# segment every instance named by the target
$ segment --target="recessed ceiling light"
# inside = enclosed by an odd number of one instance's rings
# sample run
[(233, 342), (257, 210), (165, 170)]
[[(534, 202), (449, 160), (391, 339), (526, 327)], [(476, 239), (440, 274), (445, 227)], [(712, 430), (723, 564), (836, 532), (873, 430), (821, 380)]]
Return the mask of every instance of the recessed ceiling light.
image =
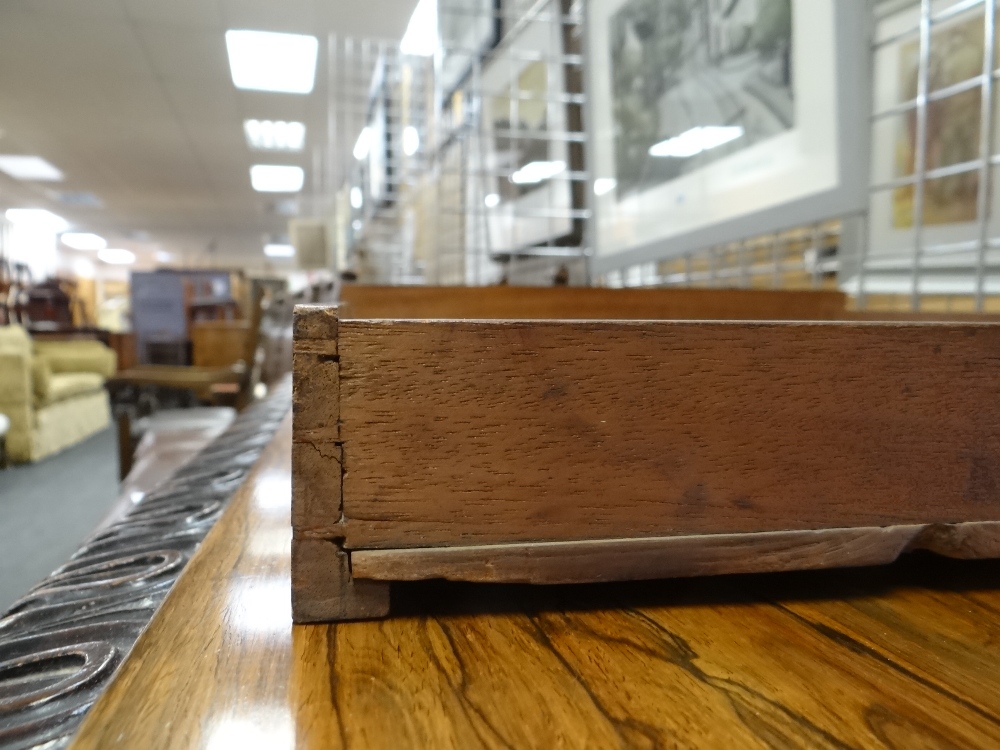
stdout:
[(500, 194), (492, 193), (485, 196), (484, 203), (488, 208), (494, 208), (499, 205), (501, 201)]
[(289, 151), (298, 152), (304, 149), (306, 133), (306, 125), (301, 122), (293, 122), (262, 120), (245, 120), (244, 125), (245, 135), (249, 148), (259, 150)]
[(437, 0), (419, 0), (417, 5), (409, 21), (408, 26), (400, 44), (400, 50), (403, 54), (429, 57), (434, 55), (438, 44), (438, 5)]
[(45, 209), (9, 209), (4, 213), (7, 220), (16, 225), (28, 225), (56, 233), (64, 231), (69, 227), (68, 222), (61, 217)]
[(107, 247), (107, 242), (104, 238), (92, 233), (68, 232), (60, 236), (62, 243), (71, 248), (78, 250), (101, 250)]
[(159, 263), (169, 263), (174, 257), (168, 252), (160, 250), (155, 253), (155, 260)]
[(267, 257), (278, 258), (290, 258), (295, 256), (295, 247), (289, 244), (285, 244), (271, 243), (264, 246), (264, 253)]
[(232, 77), (235, 86), (240, 89), (306, 94), (311, 93), (314, 87), (318, 52), (318, 40), (315, 36), (247, 30), (228, 30), (225, 35)]
[(253, 165), (251, 169), (251, 180), (254, 190), (261, 192), (299, 192), (303, 187), (305, 177), (302, 167), (294, 166), (264, 165)]
[(0, 155), (0, 170), (11, 177), (20, 180), (47, 181), (62, 181), (64, 177), (63, 173), (53, 165), (38, 156), (12, 155)]
[(105, 263), (113, 265), (132, 265), (136, 259), (135, 253), (125, 249), (104, 248), (98, 252), (98, 259)]
[(535, 161), (526, 165), (511, 175), (510, 180), (512, 183), (520, 185), (525, 184), (536, 184), (552, 178), (566, 170), (566, 163), (563, 161)]
[(356, 186), (351, 188), (350, 197), (351, 206), (355, 209), (361, 209), (363, 206), (363, 194), (361, 188)]

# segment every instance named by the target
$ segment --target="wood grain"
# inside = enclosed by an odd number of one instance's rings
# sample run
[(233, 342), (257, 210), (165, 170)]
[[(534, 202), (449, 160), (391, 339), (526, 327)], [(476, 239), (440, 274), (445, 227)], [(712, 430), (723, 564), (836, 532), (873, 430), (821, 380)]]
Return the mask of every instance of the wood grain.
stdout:
[(348, 556), (336, 542), (326, 540), (292, 539), (292, 607), (297, 623), (338, 621), (382, 617), (389, 613), (389, 586), (375, 581), (357, 581), (352, 573)]
[(79, 733), (72, 748), (429, 748), (772, 748), (996, 748), (1000, 739), (1000, 563), (915, 558), (884, 568), (577, 587), (520, 587), (456, 584), (400, 584), (400, 616), (388, 621), (293, 627), (290, 620), (289, 428), (287, 424), (207, 540)]
[[(297, 306), (294, 317), (295, 339), (293, 354), (293, 414), (295, 426), (292, 454), (293, 477), (292, 492), (292, 523), (295, 528), (309, 526), (309, 519), (321, 518), (335, 521), (342, 517), (343, 446), (340, 437), (340, 379), (337, 315), (333, 307)], [(368, 618), (387, 614), (389, 605), (389, 586), (373, 582), (356, 583), (351, 576), (348, 558), (339, 539), (324, 538), (296, 538), (292, 547), (293, 572), (292, 603), (297, 623)]]
[(250, 335), (250, 322), (243, 320), (223, 320), (219, 321), (197, 321), (191, 325), (192, 359), (194, 367), (229, 367), (242, 360), (246, 355), (247, 340)]
[(891, 564), (904, 552), (922, 548), (960, 558), (1000, 557), (1000, 523), (974, 523), (934, 527), (921, 525), (734, 534), (698, 535), (635, 539), (594, 539), (585, 541), (386, 550), (360, 550), (350, 553), (350, 567), (354, 578), (387, 581), (410, 581), (436, 579), (490, 583), (563, 584), (799, 570)]
[(587, 320), (627, 319), (636, 320), (833, 320), (845, 316), (847, 296), (837, 291), (799, 291), (687, 289), (631, 289), (500, 287), (390, 287), (347, 285), (342, 288), (340, 314), (343, 319), (564, 319)]
[(1000, 520), (1000, 327), (990, 324), (864, 324), (374, 321), (344, 321), (339, 327), (339, 430), (343, 451), (342, 514), (296, 516), (296, 531), (301, 537), (342, 538), (346, 549), (407, 548), (593, 539), (947, 523)]

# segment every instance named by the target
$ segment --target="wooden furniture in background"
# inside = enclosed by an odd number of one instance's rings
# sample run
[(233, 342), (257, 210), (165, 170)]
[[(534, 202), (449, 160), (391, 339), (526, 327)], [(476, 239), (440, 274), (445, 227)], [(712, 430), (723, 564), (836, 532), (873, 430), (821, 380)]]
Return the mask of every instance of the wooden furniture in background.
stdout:
[(250, 334), (250, 322), (243, 320), (215, 320), (195, 322), (191, 330), (193, 353), (193, 363), (195, 367), (226, 367), (231, 366), (245, 357), (247, 350), (247, 340)]
[(0, 469), (4, 469), (8, 468), (9, 462), (7, 454), (6, 443), (7, 436), (10, 426), (10, 419), (5, 415), (0, 412)]
[(241, 359), (234, 364), (216, 367), (199, 367), (144, 365), (120, 372), (115, 380), (115, 386), (151, 386), (192, 391), (202, 403), (222, 403), (241, 409), (252, 401), (254, 386), (259, 376), (258, 359), (259, 336), (263, 311), (261, 297), (259, 293), (252, 307), (245, 344)]
[(292, 627), (289, 603), (289, 427), (287, 423), (201, 548), (81, 728), (70, 748), (268, 747), (277, 750), (296, 748), (550, 748), (609, 747), (996, 748), (1000, 741), (1000, 563), (910, 559), (885, 568), (561, 588), (425, 583), (399, 585), (402, 616), (386, 621)]
[(549, 319), (606, 320), (610, 319), (761, 320), (839, 320), (845, 316), (847, 296), (837, 291), (789, 291), (710, 289), (645, 289), (551, 288), (503, 286), (487, 287), (387, 287), (347, 284), (340, 289), (341, 316), (346, 319), (384, 318), (389, 319)]
[(1000, 557), (1000, 381), (997, 377), (1000, 326), (990, 324), (714, 322), (338, 320), (335, 307), (298, 307), (295, 331), (295, 382), (293, 598), (297, 621), (349, 619), (387, 614), (389, 581), (441, 578), (465, 581), (567, 583), (888, 563), (916, 547), (958, 557)]
[(25, 323), (29, 322), (25, 313), (27, 298), (27, 291), (33, 284), (30, 268), (25, 264), (0, 258), (0, 323), (5, 325), (13, 323)]
[(9, 261), (0, 254), (0, 325), (8, 325), (14, 321), (13, 306), (13, 297), (12, 290), (14, 287), (13, 269)]
[(135, 335), (130, 332), (116, 333), (118, 332), (111, 332), (108, 337), (108, 344), (117, 354), (119, 372), (133, 368), (138, 364)]
[(191, 326), (198, 320), (239, 319), (239, 301), (233, 295), (240, 290), (235, 288), (233, 275), (226, 271), (214, 271), (210, 269), (184, 270), (161, 269), (153, 272), (132, 272), (130, 285), (132, 330), (136, 334), (139, 358), (142, 364), (191, 365), (190, 352)]

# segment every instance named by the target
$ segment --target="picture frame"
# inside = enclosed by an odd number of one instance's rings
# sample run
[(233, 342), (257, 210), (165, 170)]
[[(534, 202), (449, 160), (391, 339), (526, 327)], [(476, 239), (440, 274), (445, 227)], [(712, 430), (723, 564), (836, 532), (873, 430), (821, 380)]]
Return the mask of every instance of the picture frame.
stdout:
[[(694, 25), (713, 19), (720, 5), (709, 0), (593, 0), (588, 4), (589, 114), (595, 219), (593, 272), (597, 274), (685, 254), (703, 248), (867, 209), (870, 94), (868, 34), (869, 10), (864, 0), (740, 0), (727, 6), (731, 13), (694, 44)], [(646, 93), (635, 114), (655, 121), (644, 123), (650, 148), (659, 145), (663, 160), (694, 161), (657, 181), (638, 179), (620, 170), (621, 140), (631, 134), (624, 93), (634, 93), (629, 86)], [(781, 34), (763, 35), (761, 13), (783, 2), (787, 3), (787, 74), (791, 116), (782, 128), (761, 124), (779, 108), (774, 56), (782, 54)], [(713, 146), (714, 127), (741, 129), (741, 135)], [(647, 50), (671, 48), (671, 41), (687, 55), (664, 60)], [(686, 121), (676, 114), (686, 97), (697, 114)], [(621, 74), (626, 63), (639, 65), (633, 76)], [(736, 96), (739, 106), (726, 108), (721, 100)], [(636, 17), (649, 15), (638, 32)], [(643, 42), (642, 32), (659, 44)], [(695, 101), (698, 90), (711, 92)], [(670, 13), (689, 13), (679, 20)]]

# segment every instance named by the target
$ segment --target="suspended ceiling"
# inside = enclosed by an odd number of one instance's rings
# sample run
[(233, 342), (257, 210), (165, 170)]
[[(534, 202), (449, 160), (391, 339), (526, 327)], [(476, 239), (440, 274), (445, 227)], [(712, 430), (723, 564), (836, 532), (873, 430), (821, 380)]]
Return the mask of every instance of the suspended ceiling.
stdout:
[[(257, 194), (250, 188), (249, 167), (256, 163), (297, 164), (307, 169), (306, 190), (299, 199), (309, 201), (315, 175), (312, 166), (326, 128), (327, 103), (324, 46), (329, 35), (400, 39), (417, 0), (3, 0), (0, 4), (0, 153), (41, 155), (65, 174), (63, 183), (19, 182), (0, 173), (0, 210), (10, 207), (45, 207), (70, 221), (76, 229), (104, 234), (114, 245), (129, 247), (146, 257), (158, 249), (190, 263), (262, 265), (262, 237), (285, 233), (290, 196)], [(310, 34), (320, 37), (320, 55), (315, 90), (309, 95), (238, 91), (231, 82), (223, 33), (231, 27)], [(250, 152), (243, 137), (242, 122), (247, 118), (300, 120), (308, 124), (307, 149), (301, 154), (285, 155)]]

